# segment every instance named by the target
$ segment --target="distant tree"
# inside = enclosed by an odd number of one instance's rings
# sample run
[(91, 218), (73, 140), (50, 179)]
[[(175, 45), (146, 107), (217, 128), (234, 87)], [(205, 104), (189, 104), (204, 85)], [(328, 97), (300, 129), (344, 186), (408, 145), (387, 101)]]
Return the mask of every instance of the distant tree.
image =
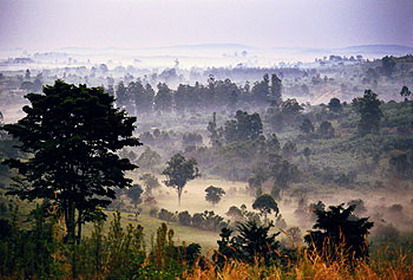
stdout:
[(282, 81), (276, 74), (272, 74), (271, 77), (271, 83), (269, 100), (271, 105), (276, 106), (278, 106), (282, 101)]
[(405, 101), (408, 101), (409, 96), (412, 94), (408, 87), (407, 86), (403, 86), (401, 91), (400, 94), (401, 96), (405, 98)]
[(269, 98), (271, 93), (270, 88), (270, 82), (269, 75), (265, 74), (262, 81), (256, 82), (253, 86), (251, 92), (253, 96), (254, 100), (257, 105), (268, 105), (270, 102)]
[[(291, 182), (292, 182), (297, 179), (297, 178), (299, 174), (297, 166), (288, 162), (287, 160), (283, 160), (279, 157), (273, 160), (270, 164), (270, 175), (274, 180), (277, 185), (281, 190), (282, 191), (288, 188)], [(281, 195), (282, 197), (282, 192)]]
[(354, 108), (361, 116), (358, 126), (360, 135), (363, 135), (371, 133), (375, 133), (379, 132), (380, 128), (380, 122), (383, 114), (380, 108), (381, 102), (377, 98), (377, 94), (376, 94), (370, 90), (366, 90), (363, 97), (355, 98), (352, 103)]
[(303, 134), (308, 135), (314, 132), (315, 128), (310, 119), (306, 118), (305, 118), (301, 124), (299, 128), (300, 128), (300, 130)]
[(368, 221), (368, 218), (359, 218), (353, 214), (356, 205), (351, 205), (345, 209), (342, 204), (337, 206), (330, 206), (328, 210), (322, 209), (315, 209), (315, 213), (317, 216), (316, 224), (312, 227), (315, 229), (305, 236), (305, 240), (311, 249), (315, 250), (327, 260), (333, 261), (338, 259), (343, 256), (348, 258), (350, 262), (354, 259), (362, 259), (368, 257), (368, 246), (367, 237), (369, 230), (373, 227), (373, 223)]
[(237, 221), (243, 220), (244, 216), (242, 212), (241, 209), (240, 209), (236, 206), (231, 206), (227, 212), (225, 214), (230, 217)]
[(238, 110), (235, 116), (235, 120), (230, 120), (225, 123), (224, 133), (224, 137), (227, 143), (234, 142), (239, 142), (251, 140), (257, 140), (262, 133), (263, 127), (261, 119), (258, 113), (250, 114), (244, 111)]
[(329, 102), (328, 107), (331, 112), (335, 112), (336, 113), (341, 112), (343, 108), (342, 109), (342, 105), (339, 99), (337, 98), (331, 98)]
[(200, 176), (199, 169), (196, 167), (197, 163), (194, 159), (187, 159), (180, 154), (176, 154), (167, 162), (166, 167), (161, 174), (166, 176), (168, 178), (163, 182), (169, 187), (176, 188), (178, 193), (178, 198), (179, 206), (181, 203), (181, 198), (183, 190), (187, 182), (196, 178)]
[(178, 214), (178, 222), (182, 225), (187, 226), (191, 225), (192, 221), (192, 217), (189, 213), (188, 211), (183, 211)]
[(219, 146), (220, 144), (220, 137), (218, 131), (216, 120), (216, 112), (214, 112), (213, 115), (212, 121), (209, 122), (207, 128), (208, 132), (210, 133), (209, 138), (210, 136), (210, 142), (213, 147)]
[(388, 77), (391, 77), (393, 73), (394, 69), (396, 65), (396, 62), (395, 62), (393, 57), (386, 56), (382, 58), (382, 66), (383, 74)]
[(157, 188), (160, 187), (160, 184), (157, 178), (153, 175), (149, 173), (145, 173), (138, 179), (140, 179), (145, 187), (145, 192), (149, 194), (152, 194), (152, 191)]
[(323, 121), (320, 125), (317, 133), (321, 138), (325, 138), (329, 139), (334, 137), (335, 135), (335, 130), (332, 125), (331, 122), (327, 121)]
[(261, 188), (263, 184), (269, 177), (268, 170), (262, 166), (257, 166), (252, 169), (252, 174), (251, 176), (248, 180), (248, 185), (251, 190), (257, 194), (261, 195)]
[(137, 115), (138, 114), (143, 114), (152, 112), (154, 99), (155, 94), (150, 84), (147, 84), (146, 87), (142, 84), (140, 80), (130, 84), (128, 88), (129, 94), (135, 106)]
[(274, 211), (276, 216), (278, 215), (279, 211), (278, 205), (277, 204), (272, 196), (268, 194), (263, 194), (256, 199), (252, 205), (253, 209), (259, 210), (261, 213), (265, 218), (267, 221), (267, 215), (272, 213)]
[(12, 193), (29, 200), (44, 199), (50, 201), (50, 206), (57, 206), (64, 219), (67, 231), (66, 240), (73, 243), (76, 239), (80, 240), (82, 224), (93, 219), (101, 207), (107, 206), (115, 196), (115, 189), (129, 187), (132, 180), (125, 177), (125, 172), (137, 168), (126, 158), (121, 159), (115, 152), (127, 146), (136, 146), (141, 144), (132, 134), (135, 128), (134, 124), (136, 118), (128, 117), (125, 112), (113, 107), (114, 98), (104, 92), (103, 88), (89, 88), (84, 85), (77, 86), (57, 80), (54, 85), (44, 87), (42, 94), (31, 93), (25, 96), (31, 104), (23, 107), (26, 116), (14, 124), (8, 124), (2, 128), (19, 141), (20, 150), (33, 156), (25, 160), (9, 159), (6, 163), (12, 168), (18, 169), (19, 177), (16, 182), (17, 188)]
[(143, 201), (142, 200), (141, 196), (143, 192), (142, 186), (138, 184), (134, 184), (133, 186), (126, 190), (126, 194), (131, 200), (132, 204), (133, 204), (135, 209), (137, 208), (137, 204), (139, 204)]
[(296, 99), (288, 99), (281, 103), (281, 112), (286, 116), (290, 118), (294, 118), (301, 114), (299, 113), (305, 109), (298, 103)]
[(137, 163), (141, 166), (146, 169), (153, 169), (153, 168), (161, 163), (161, 157), (157, 152), (153, 150), (149, 147), (146, 147), (146, 148), (142, 154), (138, 157)]
[(202, 145), (203, 141), (202, 135), (199, 134), (195, 132), (187, 132), (189, 133), (185, 133), (182, 138), (183, 145), (188, 146), (192, 146), (197, 147), (201, 145)]
[(172, 109), (172, 92), (169, 88), (165, 83), (160, 83), (157, 85), (158, 91), (154, 99), (155, 112), (156, 111), (162, 113), (166, 112), (170, 112)]
[(31, 78), (31, 73), (29, 69), (26, 69), (25, 74), (25, 78), (26, 80), (30, 80)]
[(206, 200), (214, 205), (219, 203), (220, 202), (223, 195), (225, 195), (225, 191), (221, 188), (217, 187), (213, 187), (212, 185), (205, 189), (206, 194), (205, 198)]
[(116, 103), (118, 107), (121, 107), (125, 108), (129, 103), (129, 97), (127, 93), (127, 89), (124, 84), (122, 80), (121, 82), (119, 82), (116, 88)]
[(267, 149), (268, 155), (271, 155), (278, 154), (281, 148), (280, 146), (280, 142), (279, 142), (276, 134), (274, 133), (272, 133), (267, 139)]

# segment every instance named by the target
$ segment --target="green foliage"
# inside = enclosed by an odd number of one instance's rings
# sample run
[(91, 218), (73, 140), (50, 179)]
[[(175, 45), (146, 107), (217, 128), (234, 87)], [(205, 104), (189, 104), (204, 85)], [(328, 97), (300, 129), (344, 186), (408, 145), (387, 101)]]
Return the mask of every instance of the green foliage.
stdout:
[(44, 209), (45, 205), (37, 205), (28, 217), (29, 226), (22, 230), (18, 222), (19, 211), (15, 206), (11, 205), (9, 210), (13, 215), (8, 219), (0, 219), (2, 228), (2, 232), (0, 240), (0, 253), (2, 257), (0, 259), (0, 278), (10, 276), (22, 279), (28, 279), (36, 277), (46, 279), (50, 277), (58, 277), (59, 273), (57, 268), (58, 262), (52, 257), (58, 248), (53, 242), (55, 230), (55, 220), (47, 215)]
[(246, 262), (253, 263), (257, 261), (264, 261), (264, 263), (268, 265), (278, 260), (279, 258), (277, 251), (279, 247), (279, 242), (274, 239), (280, 234), (280, 233), (270, 234), (270, 229), (274, 226), (270, 225), (266, 226), (259, 224), (255, 221), (250, 220), (246, 222), (240, 223), (237, 227), (237, 234), (231, 237), (232, 231), (227, 228), (223, 228), (220, 235), (222, 239), (218, 243), (219, 249), (214, 255), (214, 259), (218, 265), (222, 265), (225, 259), (234, 259)]
[(235, 115), (235, 120), (230, 120), (225, 123), (224, 132), (223, 130), (225, 140), (227, 143), (236, 142), (241, 142), (251, 140), (257, 140), (262, 133), (263, 127), (260, 117), (258, 113), (249, 114), (246, 112), (238, 110)]
[[(4, 129), (19, 141), (19, 147), (21, 151), (34, 154), (27, 160), (11, 159), (5, 162), (11, 167), (18, 169), (20, 175), (16, 182), (16, 189), (10, 193), (18, 195), (22, 198), (32, 200), (39, 198), (46, 199), (58, 207), (59, 213), (64, 216), (68, 240), (74, 240), (76, 225), (78, 228), (78, 239), (81, 233), (81, 224), (93, 218), (93, 214), (98, 207), (103, 207), (109, 204), (111, 199), (115, 198), (115, 189), (130, 186), (131, 180), (124, 177), (124, 172), (136, 168), (129, 160), (120, 158), (113, 152), (127, 146), (136, 146), (141, 144), (132, 134), (136, 118), (128, 117), (124, 111), (117, 110), (113, 106), (114, 98), (105, 93), (102, 88), (88, 88), (84, 85), (76, 86), (57, 80), (54, 85), (44, 87), (43, 94), (32, 93), (25, 96), (31, 104), (22, 108), (27, 115), (15, 124), (4, 125)], [(76, 210), (78, 215), (76, 223), (75, 218)]]
[(355, 110), (359, 113), (361, 117), (358, 125), (359, 133), (362, 135), (379, 132), (380, 128), (380, 122), (383, 114), (380, 108), (381, 102), (377, 98), (377, 94), (376, 94), (370, 90), (366, 90), (363, 97), (353, 99), (353, 106)]

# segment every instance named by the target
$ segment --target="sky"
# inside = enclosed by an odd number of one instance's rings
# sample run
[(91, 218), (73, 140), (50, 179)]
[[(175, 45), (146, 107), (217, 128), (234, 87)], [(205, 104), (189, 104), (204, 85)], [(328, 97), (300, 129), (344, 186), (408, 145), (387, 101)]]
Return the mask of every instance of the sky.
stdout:
[(262, 48), (284, 47), (321, 48), (331, 48), (370, 44), (393, 44), (413, 46), (413, 0), (183, 0), (52, 0), (0, 0), (0, 49), (19, 48), (45, 50), (51, 50), (67, 47), (114, 48), (137, 48), (209, 43), (216, 44), (241, 44)]

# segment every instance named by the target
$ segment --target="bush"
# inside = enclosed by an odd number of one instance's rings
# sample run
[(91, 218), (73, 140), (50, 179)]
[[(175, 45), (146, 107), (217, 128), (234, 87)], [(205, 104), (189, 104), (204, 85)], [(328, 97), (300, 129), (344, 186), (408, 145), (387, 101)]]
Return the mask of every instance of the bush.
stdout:
[(158, 214), (158, 218), (162, 220), (170, 222), (174, 222), (176, 221), (176, 217), (174, 213), (170, 212), (167, 210), (163, 208), (162, 208)]

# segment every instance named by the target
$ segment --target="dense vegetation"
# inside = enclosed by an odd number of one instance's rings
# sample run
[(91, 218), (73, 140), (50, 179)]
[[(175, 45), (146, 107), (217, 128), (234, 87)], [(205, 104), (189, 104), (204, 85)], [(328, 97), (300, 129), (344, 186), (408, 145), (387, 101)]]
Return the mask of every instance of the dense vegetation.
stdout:
[[(59, 278), (100, 279), (248, 279), (408, 279), (413, 277), (412, 261), (413, 243), (411, 233), (413, 154), (413, 103), (407, 80), (412, 77), (411, 56), (398, 58), (388, 57), (370, 63), (358, 58), (341, 65), (343, 58), (332, 57), (317, 69), (278, 69), (258, 69), (230, 70), (228, 75), (262, 77), (252, 85), (235, 83), (228, 79), (219, 80), (223, 70), (211, 69), (207, 84), (180, 84), (174, 91), (163, 81), (155, 89), (143, 79), (119, 81), (116, 86), (97, 87), (77, 86), (57, 80), (54, 85), (43, 87), (43, 93), (28, 93), (23, 116), (18, 122), (3, 125), (0, 137), (0, 159), (6, 163), (0, 168), (0, 256), (0, 277), (15, 279), (55, 279)], [(363, 88), (351, 89), (356, 95), (349, 94), (348, 85), (342, 84), (341, 96), (330, 96), (325, 104), (301, 103), (287, 93), (299, 87), (303, 95), (335, 85), (342, 73), (349, 84), (361, 83)], [(26, 91), (39, 91), (41, 85), (33, 87), (41, 77), (33, 78), (27, 70), (24, 77), (2, 76), (1, 84), (11, 87), (19, 80)], [(198, 243), (185, 243), (185, 233), (173, 241), (177, 231), (194, 232), (214, 238), (215, 248)], [(383, 101), (377, 91), (397, 84), (399, 101)], [(336, 78), (320, 78), (322, 72), (334, 74)], [(353, 70), (360, 75), (353, 77), (348, 72)], [(386, 245), (389, 251), (379, 253)], [(301, 232), (314, 228), (304, 236)], [(153, 227), (152, 235), (146, 232)]]

